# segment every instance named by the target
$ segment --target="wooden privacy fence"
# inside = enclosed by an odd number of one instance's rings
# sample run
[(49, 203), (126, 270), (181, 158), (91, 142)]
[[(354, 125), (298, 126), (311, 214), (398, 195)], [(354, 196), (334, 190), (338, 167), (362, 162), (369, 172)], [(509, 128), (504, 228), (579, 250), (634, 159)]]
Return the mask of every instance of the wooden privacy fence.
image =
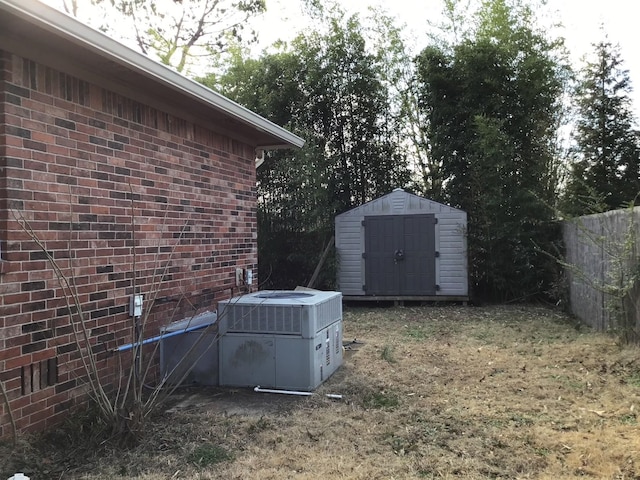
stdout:
[(633, 209), (624, 209), (580, 217), (563, 223), (563, 237), (566, 249), (565, 258), (569, 290), (571, 311), (585, 323), (599, 330), (624, 329), (621, 333), (627, 332), (627, 341), (638, 342), (640, 338), (640, 284), (638, 280), (640, 269), (640, 206)]

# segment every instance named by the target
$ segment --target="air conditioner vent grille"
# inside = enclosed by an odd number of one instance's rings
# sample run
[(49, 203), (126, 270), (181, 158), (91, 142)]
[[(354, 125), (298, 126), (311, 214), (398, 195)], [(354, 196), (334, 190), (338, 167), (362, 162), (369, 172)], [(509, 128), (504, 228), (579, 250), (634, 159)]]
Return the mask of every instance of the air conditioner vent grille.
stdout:
[(342, 319), (342, 312), (341, 297), (338, 302), (332, 301), (326, 301), (317, 305), (316, 308), (316, 331), (322, 330), (332, 323)]
[(291, 307), (263, 305), (259, 306), (253, 305), (236, 305), (232, 306), (228, 306), (225, 310), (227, 316), (227, 331), (231, 332), (250, 333), (262, 333), (283, 334), (300, 335), (302, 331), (301, 328), (303, 310), (299, 307)]
[(235, 333), (252, 333), (302, 336), (304, 338), (312, 338), (317, 332), (342, 319), (342, 298), (340, 292), (317, 292), (300, 296), (287, 296), (286, 291), (280, 292), (272, 292), (266, 291), (242, 296), (219, 302), (218, 314), (221, 334), (228, 332)]

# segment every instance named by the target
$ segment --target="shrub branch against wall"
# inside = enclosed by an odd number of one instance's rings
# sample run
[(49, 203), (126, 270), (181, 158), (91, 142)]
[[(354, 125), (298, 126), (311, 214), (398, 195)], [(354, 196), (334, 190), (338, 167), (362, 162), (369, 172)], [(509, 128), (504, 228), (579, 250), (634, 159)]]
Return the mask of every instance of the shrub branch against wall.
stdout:
[[(161, 255), (161, 244), (155, 248), (153, 276), (149, 283), (138, 285), (137, 281), (139, 257), (150, 252), (149, 246), (140, 248), (136, 235), (136, 211), (132, 202), (131, 211), (131, 269), (134, 273), (133, 291), (144, 295), (144, 307), (141, 315), (132, 318), (130, 324), (132, 347), (129, 354), (121, 353), (116, 349), (108, 353), (117, 356), (117, 370), (105, 368), (105, 363), (116, 364), (104, 356), (104, 345), (97, 342), (92, 334), (91, 318), (86, 310), (82, 295), (79, 291), (77, 277), (80, 270), (75, 264), (76, 254), (71, 247), (73, 240), (73, 230), (69, 227), (68, 255), (64, 262), (58, 261), (22, 213), (17, 211), (12, 212), (17, 223), (41, 251), (54, 274), (73, 334), (73, 339), (84, 374), (79, 380), (85, 384), (92, 402), (100, 416), (98, 424), (106, 430), (101, 434), (127, 444), (136, 442), (144, 433), (146, 421), (150, 414), (157, 410), (182, 382), (202, 355), (200, 345), (205, 338), (210, 339), (211, 326), (204, 328), (196, 340), (172, 368), (161, 376), (157, 375), (159, 341), (150, 348), (145, 348), (145, 340), (157, 330), (152, 324), (153, 314), (157, 299), (162, 295), (164, 284), (181, 241), (191, 222), (187, 220), (167, 255)], [(2, 391), (7, 403), (15, 433), (15, 423), (11, 406), (3, 386)], [(70, 223), (75, 218), (72, 213)]]
[[(69, 263), (73, 259), (75, 279), (68, 275), (69, 284), (77, 289), (86, 318), (90, 346), (95, 347), (105, 380), (115, 381), (119, 366), (116, 358), (108, 355), (113, 348), (136, 341), (127, 308), (132, 293), (151, 292), (154, 278), (163, 277), (163, 289), (145, 329), (156, 334), (160, 326), (189, 316), (201, 309), (215, 308), (215, 301), (236, 293), (235, 268), (257, 269), (257, 236), (255, 147), (218, 131), (197, 117), (181, 118), (159, 97), (146, 103), (12, 53), (0, 51), (0, 102), (6, 124), (0, 161), (4, 183), (0, 198), (0, 224), (7, 227), (2, 232), (2, 260), (0, 271), (0, 379), (6, 389), (18, 432), (39, 431), (59, 424), (79, 397), (84, 398), (89, 384), (74, 337), (83, 338), (82, 330), (74, 331), (68, 317), (78, 310), (72, 297), (68, 302), (48, 261), (49, 253), (67, 276)], [(46, 253), (19, 227), (10, 210), (20, 211), (46, 248)], [(0, 403), (0, 438), (11, 433), (11, 421), (4, 405)], [(131, 226), (131, 203), (136, 205), (135, 233)], [(135, 237), (137, 264), (132, 267), (131, 252)]]

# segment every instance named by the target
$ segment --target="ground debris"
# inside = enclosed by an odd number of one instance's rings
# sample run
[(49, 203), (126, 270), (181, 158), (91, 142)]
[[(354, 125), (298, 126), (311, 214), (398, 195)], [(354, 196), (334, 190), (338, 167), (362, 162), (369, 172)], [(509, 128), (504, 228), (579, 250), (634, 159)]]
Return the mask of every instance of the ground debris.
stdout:
[[(35, 465), (32, 478), (98, 479), (137, 478), (142, 480), (179, 479), (299, 479), (336, 478), (360, 479), (413, 478), (571, 478), (588, 475), (594, 478), (638, 478), (640, 467), (640, 441), (635, 404), (640, 385), (639, 351), (613, 345), (610, 336), (574, 328), (573, 320), (556, 311), (536, 306), (515, 305), (479, 307), (344, 308), (344, 327), (345, 349), (345, 364), (311, 397), (260, 396), (248, 389), (205, 389), (175, 398), (173, 407), (154, 420), (139, 447), (128, 450), (112, 448), (72, 450), (62, 435), (24, 447), (0, 473), (8, 477), (26, 465)], [(343, 393), (348, 402), (332, 402), (324, 393)], [(392, 349), (395, 362), (390, 363), (381, 356), (381, 347)], [(188, 460), (196, 456), (216, 463), (210, 466)], [(9, 458), (5, 449), (0, 458)]]

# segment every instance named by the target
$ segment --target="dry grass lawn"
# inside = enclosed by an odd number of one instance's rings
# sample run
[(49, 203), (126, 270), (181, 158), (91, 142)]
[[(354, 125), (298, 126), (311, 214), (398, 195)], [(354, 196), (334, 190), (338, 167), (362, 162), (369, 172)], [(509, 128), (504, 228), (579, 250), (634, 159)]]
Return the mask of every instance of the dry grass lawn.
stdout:
[[(147, 480), (170, 479), (302, 479), (519, 478), (556, 479), (586, 477), (598, 479), (640, 479), (640, 433), (637, 420), (640, 407), (640, 350), (619, 347), (613, 337), (576, 326), (569, 317), (556, 311), (532, 306), (492, 307), (437, 306), (425, 307), (346, 309), (344, 316), (345, 340), (358, 339), (347, 351), (344, 366), (312, 397), (287, 397), (240, 390), (216, 390), (181, 396), (176, 406), (153, 421), (148, 435), (136, 449), (124, 450), (113, 447), (87, 448), (77, 442), (64, 446), (67, 437), (61, 433), (17, 449), (13, 459), (32, 460), (32, 478), (98, 479), (135, 478)], [(342, 401), (327, 399), (322, 393), (344, 394)]]

